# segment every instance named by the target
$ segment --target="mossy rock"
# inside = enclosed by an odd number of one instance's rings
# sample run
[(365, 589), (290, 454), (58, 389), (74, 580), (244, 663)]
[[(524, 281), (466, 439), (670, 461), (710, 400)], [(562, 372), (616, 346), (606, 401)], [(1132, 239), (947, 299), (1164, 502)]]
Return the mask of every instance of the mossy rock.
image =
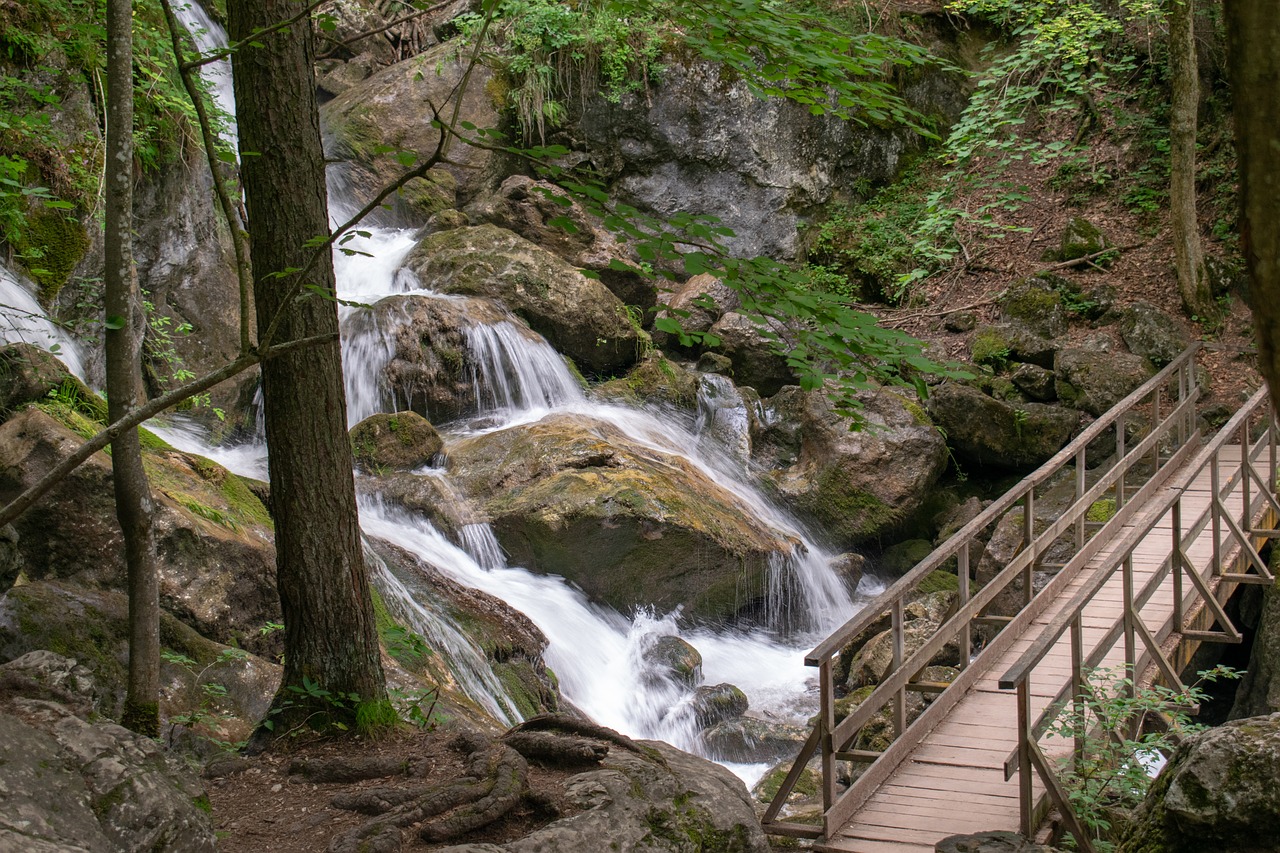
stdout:
[(938, 592), (954, 592), (959, 590), (959, 578), (955, 573), (941, 570), (935, 570), (924, 577), (917, 588), (918, 592), (926, 595)]
[(595, 387), (594, 395), (607, 400), (665, 405), (677, 409), (690, 410), (696, 405), (699, 377), (685, 367), (665, 357), (662, 353), (655, 351), (650, 353), (643, 359), (624, 377), (605, 382)]
[(702, 657), (698, 650), (682, 638), (672, 635), (658, 637), (651, 646), (644, 651), (643, 659), (661, 674), (689, 688), (695, 687), (702, 681)]
[[(1109, 243), (1101, 229), (1083, 217), (1074, 217), (1068, 224), (1063, 233), (1057, 250), (1046, 255), (1048, 260), (1064, 261), (1082, 258), (1099, 253), (1108, 247)], [(1098, 258), (1093, 262), (1099, 266), (1106, 266), (1105, 258)]]
[(1047, 338), (1059, 337), (1067, 332), (1067, 319), (1061, 296), (1054, 286), (1053, 281), (1038, 277), (1031, 277), (1020, 281), (1011, 286), (998, 302), (1005, 319), (1023, 326), (1038, 335)]
[(882, 553), (879, 562), (881, 570), (893, 577), (900, 577), (909, 571), (922, 560), (929, 556), (934, 549), (932, 542), (919, 539), (910, 539), (891, 546)]
[(11, 343), (0, 348), (0, 412), (6, 415), (29, 403), (40, 403), (58, 400), (96, 421), (105, 421), (107, 413), (105, 401), (65, 368), (56, 356), (28, 343)]
[(443, 447), (443, 440), (432, 424), (420, 415), (411, 411), (390, 414), (382, 413), (370, 416), (352, 428), (350, 435), (356, 466), (368, 473), (380, 473), (384, 471), (407, 471), (427, 466)]
[(90, 247), (90, 242), (83, 225), (64, 211), (39, 207), (28, 215), (26, 231), (16, 247), (31, 277), (39, 286), (39, 301), (46, 307), (51, 306)]

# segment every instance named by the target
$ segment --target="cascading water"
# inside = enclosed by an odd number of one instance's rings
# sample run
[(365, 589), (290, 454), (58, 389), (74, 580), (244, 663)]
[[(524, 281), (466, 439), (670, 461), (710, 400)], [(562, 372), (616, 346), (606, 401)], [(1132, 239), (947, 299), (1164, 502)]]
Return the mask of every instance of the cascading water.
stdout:
[[(234, 150), (237, 146), (237, 131), (235, 121), (235, 104), (231, 61), (225, 58), (202, 66), (201, 73), (208, 85), (219, 114), (218, 136)], [(224, 29), (210, 17), (203, 7), (195, 0), (176, 4), (174, 8), (175, 15), (190, 35), (200, 53), (206, 54), (228, 47), (228, 40)]]
[(86, 379), (83, 352), (78, 342), (48, 318), (33, 294), (33, 290), (23, 285), (17, 276), (4, 266), (0, 264), (0, 340), (9, 343), (25, 342), (54, 353), (60, 358), (69, 371), (82, 380)]
[[(536, 575), (508, 564), (491, 529), (484, 522), (463, 523), (453, 543), (426, 520), (366, 498), (361, 504), (361, 522), (366, 536), (396, 544), (460, 583), (494, 595), (526, 614), (549, 639), (545, 655), (569, 701), (596, 720), (633, 736), (663, 739), (690, 751), (702, 752), (689, 689), (657, 674), (644, 654), (661, 635), (679, 635), (701, 652), (706, 683), (734, 683), (749, 696), (752, 714), (784, 722), (803, 722), (816, 703), (801, 653), (855, 610), (850, 592), (829, 567), (829, 556), (744, 480), (747, 467), (747, 404), (726, 379), (706, 376), (701, 385), (699, 420), (687, 423), (641, 410), (591, 402), (558, 353), (498, 306), (478, 314), (460, 312), (479, 421), (444, 425), (450, 442), (477, 432), (537, 421), (552, 413), (578, 415), (611, 425), (634, 443), (685, 462), (731, 494), (754, 522), (796, 542), (791, 554), (772, 559), (767, 609), (759, 629), (730, 631), (680, 627), (676, 614), (637, 613), (629, 617), (593, 603), (558, 577)], [(361, 223), (361, 232), (335, 250), (349, 413), (352, 424), (376, 412), (404, 407), (383, 386), (381, 375), (393, 357), (394, 337), (409, 321), (409, 313), (389, 311), (379, 315), (364, 306), (390, 296), (417, 295), (442, 301), (458, 298), (431, 294), (403, 265), (419, 236), (415, 231)], [(390, 608), (449, 655), (462, 687), (500, 720), (513, 721), (518, 716), (478, 651), (448, 621), (447, 615), (422, 603), (378, 561), (373, 572)], [(174, 445), (211, 455), (235, 470), (262, 478), (265, 449), (215, 451), (185, 431), (171, 428), (164, 433)], [(331, 170), (331, 219), (341, 223), (354, 213), (344, 167)], [(215, 37), (220, 31), (205, 21), (187, 25)], [(740, 771), (750, 783), (766, 768), (758, 765)], [(445, 478), (442, 471), (417, 472)]]

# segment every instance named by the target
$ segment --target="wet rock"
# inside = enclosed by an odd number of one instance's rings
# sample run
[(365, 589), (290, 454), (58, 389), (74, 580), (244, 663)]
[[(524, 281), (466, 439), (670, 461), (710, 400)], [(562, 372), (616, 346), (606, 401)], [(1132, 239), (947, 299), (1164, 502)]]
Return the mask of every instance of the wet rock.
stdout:
[(935, 846), (935, 853), (1054, 853), (1054, 848), (1034, 843), (1015, 832), (1003, 831), (993, 831), (981, 833), (951, 836), (940, 841)]
[(867, 560), (865, 556), (852, 552), (847, 552), (831, 559), (830, 568), (839, 576), (846, 580), (850, 588), (856, 588), (863, 577)]
[(696, 687), (702, 680), (702, 656), (691, 644), (676, 636), (667, 635), (657, 638), (643, 653), (644, 661), (654, 668), (665, 677), (691, 688)]
[[(278, 650), (279, 638), (262, 637), (257, 630), (267, 622), (279, 620), (279, 600), (275, 588), (275, 557), (270, 519), (264, 506), (237, 477), (205, 458), (158, 448), (145, 452), (154, 486), (154, 526), (162, 607), (210, 638), (270, 654)], [(14, 522), (26, 575), (31, 579), (67, 579), (90, 588), (124, 590), (126, 574), (123, 542), (115, 516), (110, 457), (99, 451), (44, 496), (39, 506)], [(82, 444), (80, 436), (45, 411), (33, 407), (0, 425), (0, 501), (10, 501)]]
[(1237, 720), (1197, 733), (1183, 742), (1160, 774), (1117, 849), (1123, 853), (1144, 853), (1157, 850), (1169, 853), (1208, 853), (1228, 850), (1243, 853), (1260, 853), (1273, 847), (1276, 833), (1280, 831), (1280, 800), (1274, 780), (1280, 775), (1280, 714)]
[(738, 388), (728, 377), (716, 374), (704, 374), (699, 378), (697, 393), (697, 416), (695, 431), (699, 438), (699, 445), (712, 453), (725, 454), (745, 470), (751, 457), (753, 432), (757, 431), (762, 414), (760, 399), (752, 388)]
[[(710, 328), (710, 334), (720, 339), (716, 351), (728, 358), (732, 364), (733, 376), (736, 383), (754, 388), (762, 397), (772, 396), (784, 387), (795, 383), (797, 379), (784, 354), (780, 350), (780, 341), (770, 338), (759, 325), (742, 314), (731, 311), (722, 315)], [(775, 321), (769, 327), (769, 331), (781, 340), (783, 348), (789, 336), (787, 330)]]
[[(0, 850), (32, 850), (157, 851), (161, 853), (196, 853), (215, 850), (215, 838), (203, 790), (191, 772), (168, 760), (156, 742), (109, 722), (90, 723), (41, 688), (23, 687), (22, 674), (31, 670), (23, 662), (0, 667), (0, 678), (8, 687), (0, 716)], [(75, 671), (74, 664), (69, 662), (44, 669)]]
[(1147, 359), (1158, 368), (1170, 363), (1190, 345), (1190, 338), (1186, 332), (1172, 317), (1147, 302), (1136, 302), (1123, 311), (1120, 323), (1121, 334), (1130, 351), (1134, 354)]
[(696, 619), (732, 620), (743, 606), (767, 600), (770, 562), (790, 556), (799, 544), (761, 524), (740, 498), (714, 482), (688, 461), (630, 440), (613, 424), (577, 415), (554, 415), (536, 423), (512, 427), (459, 441), (450, 447), (448, 463), (451, 475), (466, 493), (482, 501), (499, 540), (514, 564), (568, 578), (594, 599), (624, 611), (645, 604), (664, 612), (683, 604), (686, 616)]
[(426, 519), (438, 530), (456, 541), (465, 526), (487, 522), (487, 517), (454, 489), (445, 477), (431, 474), (415, 474), (403, 472), (395, 472), (372, 478), (356, 478), (357, 495), (378, 499), (386, 505)]
[(10, 524), (0, 528), (0, 597), (17, 581), (23, 567), (23, 559), (19, 546), (19, 536), (15, 528)]
[(1054, 338), (1062, 336), (1067, 331), (1067, 318), (1060, 295), (1054, 285), (1053, 280), (1040, 277), (1031, 277), (1018, 282), (1011, 286), (1000, 299), (999, 304), (1003, 318), (1007, 321), (1019, 324), (1043, 338)]
[(6, 416), (25, 404), (42, 401), (66, 386), (66, 395), (73, 395), (101, 405), (105, 411), (105, 404), (64, 366), (56, 356), (30, 344), (24, 343), (11, 343), (0, 348), (0, 412)]
[(608, 381), (593, 387), (594, 396), (609, 400), (665, 406), (679, 410), (692, 410), (698, 398), (699, 377), (683, 365), (667, 358), (660, 352), (654, 351), (645, 356), (625, 377)]
[(824, 390), (808, 392), (790, 386), (766, 402), (761, 432), (754, 441), (755, 460), (769, 469), (766, 481), (792, 509), (824, 530), (841, 548), (871, 541), (909, 523), (924, 505), (925, 499), (947, 465), (945, 444), (922, 406), (888, 389), (880, 388), (859, 392), (867, 428), (851, 432), (849, 420), (839, 415)]
[(364, 53), (349, 61), (335, 63), (327, 70), (317, 75), (317, 88), (322, 97), (330, 99), (346, 92), (370, 77), (381, 65), (372, 53)]
[(1125, 353), (1108, 353), (1086, 348), (1068, 348), (1059, 352), (1055, 361), (1057, 398), (1065, 405), (1082, 410), (1097, 417), (1101, 415), (1145, 382), (1155, 372), (1150, 363), (1142, 357)]
[(715, 352), (705, 352), (699, 358), (695, 368), (700, 372), (727, 375), (732, 375), (733, 369), (732, 361), (725, 356)]
[(623, 303), (599, 281), (588, 278), (558, 257), (510, 231), (489, 225), (458, 228), (426, 236), (410, 254), (405, 265), (427, 286), (444, 293), (497, 299), (589, 374), (611, 374), (627, 368), (639, 357), (643, 333), (631, 320)]
[(742, 716), (748, 709), (748, 699), (741, 689), (731, 684), (723, 683), (717, 685), (697, 687), (692, 702), (695, 717), (700, 727), (705, 728), (720, 722)]
[(428, 420), (411, 411), (392, 414), (382, 413), (370, 416), (351, 429), (353, 453), (357, 467), (366, 472), (377, 472), (389, 470), (402, 471), (412, 470), (429, 464), (443, 447), (443, 440)]
[(775, 762), (797, 756), (808, 735), (808, 730), (795, 726), (762, 720), (751, 717), (740, 717), (719, 722), (702, 732), (702, 740), (710, 754), (719, 760), (742, 763)]
[(928, 404), (930, 414), (945, 432), (949, 443), (959, 456), (978, 465), (1002, 468), (1033, 468), (1051, 457), (1068, 442), (1079, 425), (1079, 414), (1058, 407), (1035, 403), (1012, 405), (985, 395), (979, 389), (956, 383), (946, 383), (933, 391)]

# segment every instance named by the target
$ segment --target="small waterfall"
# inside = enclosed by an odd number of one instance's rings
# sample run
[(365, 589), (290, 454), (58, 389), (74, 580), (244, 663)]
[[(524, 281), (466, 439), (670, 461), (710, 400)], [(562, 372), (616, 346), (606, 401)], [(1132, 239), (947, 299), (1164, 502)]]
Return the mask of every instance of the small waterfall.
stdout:
[(59, 358), (70, 372), (82, 380), (86, 380), (84, 357), (81, 345), (64, 330), (50, 320), (33, 294), (33, 290), (23, 285), (15, 274), (0, 264), (0, 340), (8, 343), (25, 342), (51, 352)]
[[(214, 103), (221, 115), (217, 119), (220, 123), (217, 129), (219, 138), (236, 152), (238, 144), (238, 134), (235, 115), (235, 103), (231, 62), (228, 58), (202, 66), (201, 75), (209, 85)], [(191, 36), (200, 54), (206, 54), (228, 47), (228, 40), (224, 29), (210, 17), (197, 0), (189, 0), (189, 2), (175, 4), (174, 13)]]
[(353, 426), (368, 417), (385, 410), (384, 399), (389, 394), (381, 378), (383, 370), (395, 352), (391, 334), (396, 330), (384, 328), (374, 312), (366, 310), (353, 310), (342, 320), (342, 359), (344, 366), (344, 381), (347, 403), (348, 425)]
[(562, 357), (544, 341), (531, 341), (527, 334), (508, 321), (468, 326), (465, 332), (472, 359), (472, 371), (477, 399), (481, 401), (481, 413), (505, 412), (525, 416), (534, 413), (545, 413), (558, 406), (571, 403), (580, 403), (586, 399), (581, 387), (569, 371)]

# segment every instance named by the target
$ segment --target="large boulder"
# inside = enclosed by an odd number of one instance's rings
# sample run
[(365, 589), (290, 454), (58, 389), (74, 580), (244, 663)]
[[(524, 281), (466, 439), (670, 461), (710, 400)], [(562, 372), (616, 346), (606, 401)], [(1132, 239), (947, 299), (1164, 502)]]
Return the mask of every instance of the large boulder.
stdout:
[(31, 669), (21, 660), (0, 667), (3, 699), (0, 703), (0, 849), (41, 853), (70, 850), (109, 853), (143, 850), (165, 853), (213, 853), (216, 843), (207, 798), (193, 773), (167, 758), (157, 742), (108, 721), (91, 721), (91, 714), (64, 685), (43, 684), (30, 677)]
[(971, 386), (952, 382), (939, 386), (931, 393), (928, 404), (929, 413), (947, 435), (947, 440), (958, 456), (979, 466), (1018, 469), (1034, 468), (1050, 458), (1069, 441), (1079, 425), (1079, 413), (1046, 404), (1026, 403), (1016, 406), (994, 398)]
[(625, 369), (639, 358), (643, 333), (629, 315), (626, 306), (598, 280), (589, 278), (563, 260), (514, 233), (491, 225), (458, 228), (429, 235), (412, 251), (406, 263), (424, 285), (444, 293), (497, 299), (589, 374), (612, 374)]
[(1182, 742), (1133, 817), (1131, 827), (1117, 849), (1122, 853), (1223, 853), (1261, 853), (1275, 849), (1275, 839), (1280, 836), (1280, 797), (1275, 780), (1280, 777), (1280, 714), (1236, 720), (1201, 732)]
[(683, 458), (631, 440), (613, 424), (577, 415), (554, 415), (543, 420), (465, 439), (449, 446), (448, 471), (465, 492), (484, 503), (500, 543), (513, 562), (539, 572), (561, 575), (582, 588), (589, 596), (624, 611), (639, 606), (652, 606), (662, 613), (683, 604), (685, 615), (696, 619), (727, 620), (767, 595), (770, 561), (793, 554), (800, 544), (760, 523), (744, 502)]
[(650, 351), (626, 376), (595, 385), (591, 394), (598, 399), (632, 404), (641, 403), (678, 410), (692, 410), (699, 401), (701, 382), (699, 375), (688, 367), (665, 357), (660, 351)]
[(0, 414), (7, 415), (28, 403), (43, 401), (55, 394), (70, 395), (102, 405), (101, 401), (81, 381), (71, 374), (56, 356), (31, 344), (19, 342), (5, 345), (0, 349)]
[[(666, 298), (666, 307), (657, 314), (657, 318), (677, 320), (685, 333), (706, 333), (726, 313), (740, 307), (740, 296), (713, 274), (706, 273), (694, 276), (675, 288)], [(678, 342), (666, 332), (654, 332), (654, 342), (665, 347)]]
[[(239, 478), (205, 458), (156, 447), (144, 454), (155, 496), (153, 519), (162, 606), (209, 638), (271, 653), (278, 641), (260, 637), (258, 628), (279, 618), (272, 525), (266, 509)], [(110, 456), (99, 451), (42, 497), (41, 502), (14, 522), (26, 575), (31, 579), (70, 579), (83, 586), (123, 590), (126, 576), (123, 541), (115, 515)], [(45, 408), (30, 408), (0, 425), (0, 501), (10, 501), (74, 451), (82, 443), (82, 434), (100, 428), (70, 410), (52, 403)]]
[[(330, 155), (349, 162), (345, 187), (358, 205), (368, 202), (377, 191), (405, 172), (400, 155), (407, 151), (421, 161), (436, 151), (441, 132), (431, 126), (432, 108), (446, 109), (469, 66), (465, 56), (458, 53), (455, 45), (439, 45), (410, 60), (396, 63), (349, 87), (321, 108), (323, 125), (331, 131)], [(475, 195), (488, 178), (492, 153), (455, 140), (449, 150), (450, 163), (433, 168), (426, 178), (415, 179), (398, 193), (401, 210), (412, 221), (422, 222), (435, 211), (454, 207)], [(481, 64), (470, 70), (470, 77), (457, 118), (481, 128), (497, 127), (499, 118), (486, 88), (492, 73)]]
[(778, 347), (790, 337), (788, 330), (778, 321), (771, 321), (768, 327), (763, 327), (748, 317), (735, 311), (725, 312), (711, 327), (709, 333), (720, 341), (714, 350), (731, 360), (733, 378), (737, 384), (751, 387), (764, 397), (773, 396), (785, 386), (796, 384), (797, 376), (786, 356)]
[(1041, 277), (1030, 277), (1014, 284), (997, 300), (1004, 320), (1019, 324), (1041, 337), (1050, 339), (1062, 336), (1067, 330), (1067, 318), (1060, 294), (1056, 288), (1052, 279)]
[[(1255, 630), (1253, 645), (1246, 671), (1237, 690), (1231, 713), (1232, 718), (1256, 716), (1280, 712), (1280, 588), (1273, 584), (1259, 591), (1247, 590), (1241, 597), (1241, 620), (1246, 626)], [(1271, 565), (1274, 572), (1280, 559), (1280, 551), (1273, 549)]]
[(1082, 410), (1095, 416), (1100, 416), (1145, 382), (1154, 372), (1150, 362), (1137, 355), (1081, 347), (1062, 349), (1055, 358), (1056, 386), (1057, 397), (1065, 405)]
[(891, 390), (880, 388), (859, 392), (866, 427), (852, 432), (850, 421), (836, 412), (830, 397), (822, 390), (809, 392), (789, 386), (766, 403), (762, 430), (755, 442), (755, 459), (768, 468), (767, 481), (792, 508), (819, 527), (842, 548), (872, 540), (908, 522), (921, 509), (929, 491), (941, 475), (946, 465), (946, 446), (922, 408)]
[(1121, 334), (1129, 350), (1136, 355), (1149, 359), (1157, 367), (1162, 367), (1172, 361), (1190, 345), (1190, 337), (1182, 327), (1170, 316), (1149, 303), (1139, 301), (1124, 310), (1120, 323)]

